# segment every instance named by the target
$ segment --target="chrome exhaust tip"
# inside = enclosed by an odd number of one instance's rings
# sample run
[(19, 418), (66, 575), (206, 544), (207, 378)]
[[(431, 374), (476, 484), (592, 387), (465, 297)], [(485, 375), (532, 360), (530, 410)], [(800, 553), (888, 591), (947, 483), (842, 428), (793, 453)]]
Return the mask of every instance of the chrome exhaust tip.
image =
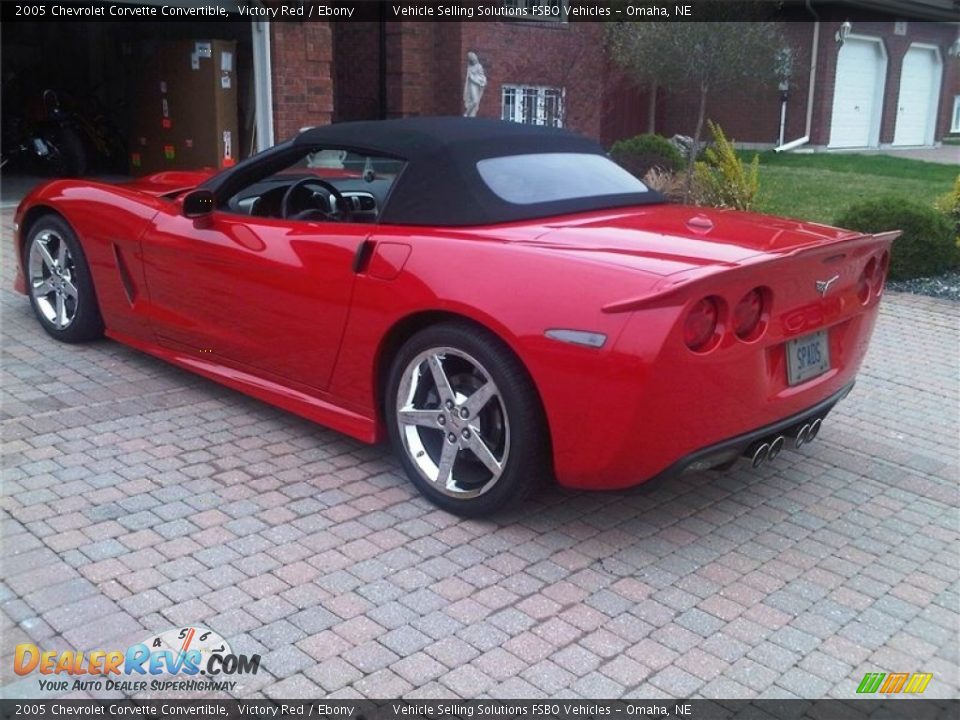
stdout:
[(799, 449), (804, 444), (808, 441), (808, 435), (812, 426), (808, 423), (802, 426), (798, 432), (795, 439), (795, 448)]
[(776, 437), (770, 444), (767, 460), (770, 461), (774, 460), (781, 452), (785, 444), (785, 439), (782, 435)]
[(817, 418), (811, 423), (810, 428), (807, 434), (806, 438), (806, 442), (809, 443), (813, 441), (817, 436), (821, 428), (822, 424), (822, 418)]
[(770, 445), (764, 442), (759, 445), (752, 454), (751, 463), (753, 468), (759, 468), (765, 461), (768, 457), (770, 450)]

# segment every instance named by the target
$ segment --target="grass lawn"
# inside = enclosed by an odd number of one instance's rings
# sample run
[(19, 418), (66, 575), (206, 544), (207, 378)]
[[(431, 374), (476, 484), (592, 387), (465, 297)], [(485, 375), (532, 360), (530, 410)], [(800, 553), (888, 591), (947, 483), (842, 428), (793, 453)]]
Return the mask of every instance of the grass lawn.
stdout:
[[(851, 205), (863, 200), (885, 195), (894, 195), (911, 198), (925, 204), (932, 204), (936, 198), (950, 190), (958, 172), (958, 167), (881, 155), (837, 154), (832, 153), (798, 154), (763, 152), (760, 156), (760, 200), (756, 210), (766, 213), (830, 224)], [(743, 152), (745, 163), (752, 159), (753, 153)]]

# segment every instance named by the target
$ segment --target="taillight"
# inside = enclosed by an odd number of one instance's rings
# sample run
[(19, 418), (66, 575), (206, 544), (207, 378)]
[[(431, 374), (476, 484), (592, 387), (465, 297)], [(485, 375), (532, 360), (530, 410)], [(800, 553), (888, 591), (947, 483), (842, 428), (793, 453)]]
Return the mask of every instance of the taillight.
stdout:
[(869, 300), (877, 272), (877, 263), (876, 258), (871, 258), (867, 263), (859, 279), (857, 292), (859, 300), (862, 304), (866, 304)]
[(742, 340), (754, 339), (761, 321), (764, 307), (764, 296), (760, 288), (754, 288), (745, 295), (736, 305), (733, 310), (733, 329), (738, 338)]
[(687, 315), (684, 325), (684, 340), (688, 348), (694, 351), (704, 351), (712, 347), (715, 341), (717, 328), (719, 320), (719, 303), (715, 297), (705, 297), (695, 304)]
[(880, 258), (879, 264), (874, 281), (874, 291), (879, 296), (883, 292), (886, 277), (888, 272), (890, 256), (888, 251), (884, 251)]

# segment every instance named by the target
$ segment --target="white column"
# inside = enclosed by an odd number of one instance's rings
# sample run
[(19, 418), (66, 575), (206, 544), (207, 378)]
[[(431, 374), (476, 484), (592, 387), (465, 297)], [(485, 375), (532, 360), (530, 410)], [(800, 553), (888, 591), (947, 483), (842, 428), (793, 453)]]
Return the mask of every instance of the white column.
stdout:
[(271, 147), (274, 143), (274, 126), (271, 57), (270, 22), (252, 21), (251, 25), (252, 35), (254, 78), (256, 136), (256, 147), (258, 152)]

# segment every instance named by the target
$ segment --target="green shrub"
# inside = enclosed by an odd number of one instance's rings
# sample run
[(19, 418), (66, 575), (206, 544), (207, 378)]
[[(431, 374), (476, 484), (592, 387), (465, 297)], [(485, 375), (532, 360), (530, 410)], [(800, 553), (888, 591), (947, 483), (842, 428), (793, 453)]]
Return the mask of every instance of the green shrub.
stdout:
[(675, 172), (683, 166), (684, 160), (680, 151), (664, 137), (653, 134), (644, 134), (618, 141), (611, 147), (610, 154), (612, 159), (638, 178), (642, 179), (653, 167), (664, 171)]
[(696, 161), (692, 186), (692, 199), (695, 204), (742, 210), (751, 210), (756, 202), (759, 189), (759, 156), (755, 153), (749, 166), (745, 166), (737, 154), (731, 141), (727, 138), (718, 124), (708, 121), (709, 127), (713, 136), (713, 144), (705, 149), (703, 161)]
[(953, 224), (955, 229), (955, 243), (960, 250), (960, 174), (955, 179), (952, 190), (938, 198), (936, 206), (940, 211), (946, 215)]
[(874, 233), (899, 229), (904, 233), (894, 242), (891, 256), (890, 279), (899, 280), (938, 275), (954, 267), (958, 259), (958, 253), (954, 238), (954, 227), (948, 219), (934, 208), (898, 196), (884, 196), (853, 205), (833, 223), (840, 227), (865, 232)]

